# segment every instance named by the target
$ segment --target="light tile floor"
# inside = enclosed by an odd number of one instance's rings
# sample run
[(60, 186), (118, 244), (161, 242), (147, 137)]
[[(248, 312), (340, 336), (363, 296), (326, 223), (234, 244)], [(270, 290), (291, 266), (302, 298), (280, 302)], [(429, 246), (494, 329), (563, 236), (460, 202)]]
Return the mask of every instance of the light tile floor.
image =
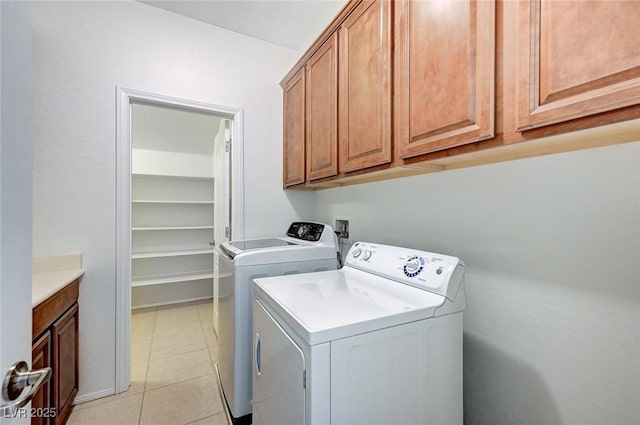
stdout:
[(212, 301), (187, 303), (132, 311), (132, 382), (128, 392), (77, 405), (70, 416), (69, 425), (227, 425), (213, 367), (218, 355), (217, 342), (212, 323)]

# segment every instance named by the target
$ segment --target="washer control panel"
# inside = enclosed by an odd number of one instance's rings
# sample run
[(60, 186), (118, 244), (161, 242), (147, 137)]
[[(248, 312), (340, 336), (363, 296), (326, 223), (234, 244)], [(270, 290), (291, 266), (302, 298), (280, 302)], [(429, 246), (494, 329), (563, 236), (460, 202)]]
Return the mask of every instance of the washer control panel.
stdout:
[(290, 226), (287, 232), (287, 236), (298, 239), (313, 242), (317, 242), (320, 240), (322, 235), (325, 228), (325, 225), (319, 223), (307, 222), (293, 222)]
[(412, 249), (365, 242), (355, 242), (347, 254), (345, 265), (397, 281), (397, 282), (413, 286), (448, 297), (454, 296), (464, 274), (464, 264), (458, 258), (446, 255)]

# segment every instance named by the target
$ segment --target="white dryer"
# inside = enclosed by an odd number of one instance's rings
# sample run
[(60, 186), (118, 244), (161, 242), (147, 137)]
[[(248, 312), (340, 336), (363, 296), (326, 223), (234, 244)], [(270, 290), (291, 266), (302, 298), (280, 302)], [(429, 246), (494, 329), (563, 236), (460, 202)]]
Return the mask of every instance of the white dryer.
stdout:
[(219, 358), (216, 368), (219, 383), (226, 403), (227, 411), (233, 423), (251, 423), (251, 404), (252, 308), (252, 280), (260, 277), (297, 274), (302, 273), (335, 270), (338, 264), (338, 253), (337, 238), (331, 226), (326, 224), (310, 222), (295, 222), (290, 225), (285, 237), (245, 240), (226, 242), (221, 245), (218, 263), (218, 288), (214, 288), (214, 315), (218, 315)]
[(253, 423), (259, 425), (450, 424), (463, 424), (462, 388), (462, 312), (466, 306), (463, 286), (464, 264), (456, 257), (378, 244), (358, 242), (353, 245), (341, 270), (299, 275), (254, 279)]

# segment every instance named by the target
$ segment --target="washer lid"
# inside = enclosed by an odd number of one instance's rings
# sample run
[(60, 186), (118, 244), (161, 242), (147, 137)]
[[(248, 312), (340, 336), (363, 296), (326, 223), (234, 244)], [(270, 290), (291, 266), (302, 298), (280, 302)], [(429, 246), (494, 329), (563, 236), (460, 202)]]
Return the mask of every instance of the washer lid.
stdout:
[(233, 241), (229, 242), (229, 244), (241, 251), (245, 251), (255, 249), (260, 249), (267, 248), (294, 245), (298, 244), (278, 238), (271, 238), (269, 239), (261, 239), (247, 240)]
[(427, 318), (433, 317), (435, 310), (444, 303), (446, 297), (405, 285), (346, 266), (341, 270), (255, 279), (254, 290), (257, 297), (263, 300), (278, 312), (299, 335), (312, 345)]
[(251, 258), (263, 252), (281, 252), (286, 249), (301, 246), (301, 245), (287, 238), (263, 238), (259, 239), (253, 239), (233, 241), (225, 241), (219, 246), (221, 251), (231, 259), (235, 259), (240, 256)]
[(253, 266), (278, 263), (282, 263), (323, 260), (333, 260), (337, 266), (335, 244), (331, 245), (296, 240), (292, 238), (283, 237), (285, 238), (270, 238), (224, 242), (219, 247), (221, 252), (227, 257), (233, 261), (235, 267)]
[(295, 237), (290, 236), (226, 241), (217, 246), (225, 256), (233, 261), (235, 267), (280, 263), (336, 259), (337, 249), (337, 239), (332, 227), (326, 224), (311, 222), (293, 222), (290, 227), (288, 232), (294, 234)]

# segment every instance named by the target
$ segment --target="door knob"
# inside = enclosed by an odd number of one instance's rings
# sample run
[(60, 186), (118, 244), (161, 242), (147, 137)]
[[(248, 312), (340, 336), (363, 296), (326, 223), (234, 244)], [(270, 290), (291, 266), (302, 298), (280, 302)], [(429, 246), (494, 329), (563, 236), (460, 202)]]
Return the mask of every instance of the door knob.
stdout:
[[(32, 398), (42, 385), (48, 381), (52, 374), (52, 369), (48, 367), (33, 371), (29, 371), (28, 364), (24, 361), (19, 361), (10, 367), (4, 378), (2, 386), (2, 395), (3, 401), (10, 403), (0, 406), (0, 410), (6, 411), (8, 409), (24, 407)], [(31, 386), (27, 392), (23, 391), (26, 386)]]

